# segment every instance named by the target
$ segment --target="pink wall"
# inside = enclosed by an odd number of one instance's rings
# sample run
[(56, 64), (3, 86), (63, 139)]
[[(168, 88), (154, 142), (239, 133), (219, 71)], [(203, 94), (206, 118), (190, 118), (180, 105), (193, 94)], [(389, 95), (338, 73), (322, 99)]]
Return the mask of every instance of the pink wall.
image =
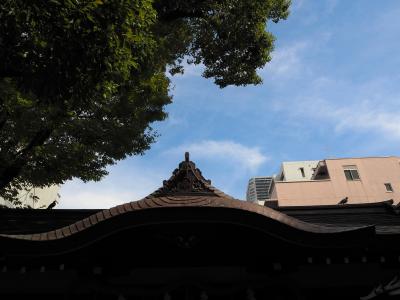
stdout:
[[(271, 199), (277, 199), (280, 206), (306, 205), (323, 205), (336, 204), (343, 198), (348, 197), (348, 203), (358, 203), (377, 202), (392, 199), (397, 203), (400, 201), (400, 157), (372, 157), (370, 158), (326, 159), (330, 180), (321, 180), (290, 182), (275, 182), (275, 186), (272, 192)], [(349, 181), (345, 178), (343, 166), (352, 165), (357, 166), (360, 180)], [(394, 192), (387, 192), (384, 183), (391, 183)]]

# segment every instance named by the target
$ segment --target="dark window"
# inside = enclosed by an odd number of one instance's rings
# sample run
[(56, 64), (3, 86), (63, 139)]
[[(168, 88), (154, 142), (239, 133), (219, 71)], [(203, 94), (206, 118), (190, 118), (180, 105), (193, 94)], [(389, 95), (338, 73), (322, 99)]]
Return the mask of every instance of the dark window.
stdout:
[(352, 178), (350, 170), (344, 170), (345, 176), (347, 180), (353, 180), (353, 178)]
[(391, 183), (384, 183), (385, 187), (387, 192), (393, 192), (393, 189)]
[(353, 178), (353, 180), (359, 180), (360, 178), (358, 172), (358, 170), (350, 170), (351, 172), (351, 174)]
[(354, 166), (346, 166), (348, 167), (344, 167), (344, 173), (347, 180), (351, 181), (356, 180), (360, 180), (359, 174), (357, 168)]
[(305, 172), (303, 167), (301, 167), (300, 169), (299, 167), (302, 177), (305, 177)]

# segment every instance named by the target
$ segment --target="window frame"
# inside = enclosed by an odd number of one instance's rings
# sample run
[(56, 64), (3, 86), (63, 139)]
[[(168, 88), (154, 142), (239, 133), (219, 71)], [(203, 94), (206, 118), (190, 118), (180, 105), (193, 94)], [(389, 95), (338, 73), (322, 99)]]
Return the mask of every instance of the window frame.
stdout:
[[(386, 192), (391, 193), (395, 192), (394, 191), (392, 184), (390, 182), (386, 182), (385, 184), (384, 182), (385, 189), (386, 187)], [(389, 186), (389, 190), (388, 188)]]
[(345, 165), (347, 166), (343, 166), (344, 176), (345, 174), (346, 181), (361, 181), (360, 175), (358, 169), (356, 165)]
[(305, 176), (305, 172), (304, 167), (299, 167), (300, 172), (303, 178), (307, 177)]

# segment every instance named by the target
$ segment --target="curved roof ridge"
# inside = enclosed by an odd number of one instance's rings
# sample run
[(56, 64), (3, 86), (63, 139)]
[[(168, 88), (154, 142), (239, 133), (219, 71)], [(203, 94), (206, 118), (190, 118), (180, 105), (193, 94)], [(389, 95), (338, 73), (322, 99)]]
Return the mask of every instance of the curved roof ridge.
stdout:
[(98, 223), (132, 212), (148, 209), (179, 207), (208, 207), (232, 209), (237, 209), (257, 214), (292, 228), (311, 233), (323, 234), (347, 232), (371, 228), (371, 226), (358, 227), (354, 228), (342, 227), (336, 227), (334, 228), (305, 222), (270, 208), (253, 203), (223, 197), (213, 196), (200, 196), (196, 197), (190, 196), (179, 196), (177, 197), (148, 197), (116, 206), (109, 209), (105, 209), (90, 216), (74, 223), (55, 230), (41, 233), (16, 235), (0, 234), (1, 237), (24, 240), (41, 241), (56, 240), (65, 238), (83, 231), (94, 226)]
[(74, 223), (57, 229), (41, 233), (14, 235), (0, 234), (0, 237), (13, 239), (39, 241), (59, 240), (77, 234), (106, 221), (123, 215), (127, 215), (132, 213), (149, 209), (158, 209), (184, 207), (188, 208), (197, 207), (221, 208), (226, 209), (240, 210), (258, 215), (264, 217), (267, 222), (275, 222), (293, 229), (310, 233), (321, 234), (340, 233), (345, 232), (362, 230), (367, 228), (371, 229), (371, 226), (352, 228), (338, 227), (334, 228), (315, 224), (307, 223), (273, 209), (253, 203), (238, 200), (224, 193), (211, 185), (211, 181), (203, 177), (200, 170), (196, 168), (195, 164), (189, 160), (189, 153), (185, 153), (185, 161), (181, 162), (170, 178), (163, 182), (163, 186), (151, 194), (140, 200), (130, 202), (100, 211)]

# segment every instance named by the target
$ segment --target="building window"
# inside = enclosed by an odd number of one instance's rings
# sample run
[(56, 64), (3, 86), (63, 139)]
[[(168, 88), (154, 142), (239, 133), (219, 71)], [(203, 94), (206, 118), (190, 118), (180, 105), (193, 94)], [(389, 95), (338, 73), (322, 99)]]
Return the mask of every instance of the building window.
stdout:
[(303, 167), (300, 167), (299, 169), (303, 178), (305, 177), (305, 172)]
[(356, 166), (344, 166), (344, 172), (345, 176), (348, 181), (360, 180), (359, 174)]
[(391, 183), (384, 183), (385, 187), (387, 192), (393, 192), (393, 189)]

